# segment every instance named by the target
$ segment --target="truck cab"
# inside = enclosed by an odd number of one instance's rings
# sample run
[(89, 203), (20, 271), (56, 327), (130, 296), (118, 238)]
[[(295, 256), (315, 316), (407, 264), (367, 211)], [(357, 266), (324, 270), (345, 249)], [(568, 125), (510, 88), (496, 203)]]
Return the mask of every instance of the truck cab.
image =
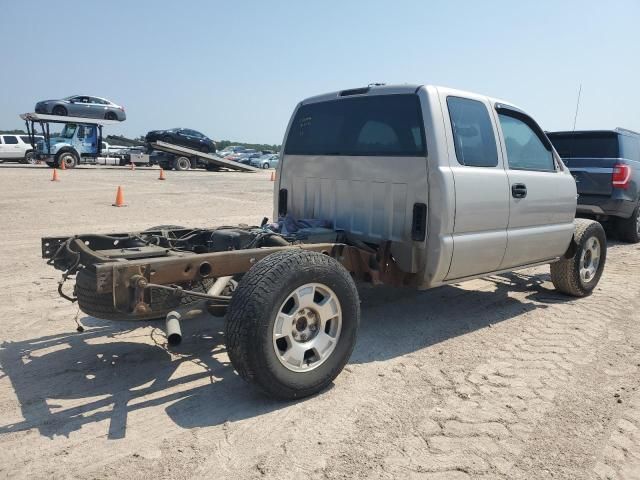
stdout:
[(36, 145), (36, 155), (38, 159), (44, 159), (48, 165), (58, 167), (63, 161), (66, 168), (73, 168), (79, 163), (81, 159), (87, 157), (94, 158), (98, 156), (101, 150), (97, 126), (92, 124), (65, 123), (60, 134), (50, 136), (48, 143), (44, 140), (38, 141)]
[(376, 249), (387, 244), (393, 259), (403, 271), (418, 275), (421, 289), (485, 274), (553, 261), (565, 253), (573, 237), (576, 206), (576, 188), (574, 180), (542, 130), (530, 116), (512, 104), (485, 96), (437, 86), (403, 85), (399, 86), (374, 86), (335, 92), (306, 99), (297, 106), (287, 130), (279, 172), (274, 215), (325, 219), (352, 238)]

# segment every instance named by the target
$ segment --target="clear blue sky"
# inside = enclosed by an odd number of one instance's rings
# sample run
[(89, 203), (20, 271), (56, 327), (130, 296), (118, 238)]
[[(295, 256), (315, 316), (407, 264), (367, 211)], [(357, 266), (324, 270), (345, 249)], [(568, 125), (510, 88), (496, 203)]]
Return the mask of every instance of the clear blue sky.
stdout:
[(276, 1), (146, 1), (0, 0), (0, 43), (3, 52), (0, 67), (0, 129), (22, 128), (18, 113), (32, 110), (36, 101), (83, 93), (106, 97), (126, 107), (128, 118), (121, 126), (109, 128), (109, 133), (139, 136), (149, 130), (179, 126), (197, 129), (216, 139), (280, 143), (292, 109), (301, 98), (324, 92), (374, 83), (431, 83), (479, 92), (512, 101), (531, 113), (546, 130), (571, 129), (579, 83), (583, 84), (583, 93), (577, 128), (625, 127), (640, 131), (640, 0), (501, 1), (378, 1)]

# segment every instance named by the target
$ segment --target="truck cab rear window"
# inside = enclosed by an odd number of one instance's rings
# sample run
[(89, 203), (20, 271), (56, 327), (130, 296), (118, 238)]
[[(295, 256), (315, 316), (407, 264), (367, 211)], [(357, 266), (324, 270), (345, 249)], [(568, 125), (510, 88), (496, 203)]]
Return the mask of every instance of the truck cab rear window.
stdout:
[(415, 94), (400, 94), (398, 95), (376, 95), (354, 98), (345, 98), (338, 100), (303, 105), (298, 109), (290, 129), (285, 147), (285, 155), (333, 155), (356, 156), (426, 156), (426, 149), (424, 131), (419, 99)]

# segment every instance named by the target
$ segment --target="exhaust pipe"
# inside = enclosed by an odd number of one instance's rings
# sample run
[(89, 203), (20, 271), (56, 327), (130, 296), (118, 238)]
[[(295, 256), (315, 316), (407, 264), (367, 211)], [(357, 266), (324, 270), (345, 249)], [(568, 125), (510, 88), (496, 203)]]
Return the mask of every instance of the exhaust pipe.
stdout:
[[(174, 347), (179, 345), (182, 340), (182, 335), (180, 322), (183, 315), (175, 309), (167, 314), (166, 319), (166, 335), (169, 346)], [(221, 277), (216, 280), (207, 293), (208, 295), (219, 296), (226, 287), (228, 283), (233, 279), (230, 275), (225, 277)], [(200, 302), (200, 309), (193, 305), (190, 306), (188, 311), (184, 314), (186, 319), (202, 312), (204, 302)]]
[(167, 314), (166, 321), (166, 333), (168, 344), (173, 347), (179, 345), (182, 340), (182, 336), (180, 323), (181, 315), (176, 311), (172, 311)]
[(231, 276), (226, 276), (217, 278), (213, 285), (210, 288), (206, 294), (213, 296), (217, 296), (221, 295), (221, 294), (233, 277)]

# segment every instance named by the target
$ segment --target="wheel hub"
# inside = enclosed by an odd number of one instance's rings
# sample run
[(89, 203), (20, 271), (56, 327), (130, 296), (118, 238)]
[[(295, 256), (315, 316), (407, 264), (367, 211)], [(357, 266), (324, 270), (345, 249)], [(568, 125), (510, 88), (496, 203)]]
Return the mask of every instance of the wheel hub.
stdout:
[(292, 332), (292, 336), (295, 341), (302, 343), (312, 340), (317, 335), (319, 327), (319, 318), (316, 312), (309, 308), (303, 308), (294, 315)]
[(283, 302), (276, 317), (273, 329), (273, 344), (275, 353), (279, 361), (288, 369), (295, 372), (303, 372), (315, 369), (331, 356), (337, 345), (342, 327), (342, 316), (340, 304), (337, 296), (331, 289), (324, 285), (316, 283), (309, 283), (296, 288)]
[(601, 249), (599, 240), (595, 237), (590, 237), (585, 243), (584, 249), (582, 253), (580, 265), (580, 278), (583, 283), (587, 283), (593, 280), (600, 264)]

